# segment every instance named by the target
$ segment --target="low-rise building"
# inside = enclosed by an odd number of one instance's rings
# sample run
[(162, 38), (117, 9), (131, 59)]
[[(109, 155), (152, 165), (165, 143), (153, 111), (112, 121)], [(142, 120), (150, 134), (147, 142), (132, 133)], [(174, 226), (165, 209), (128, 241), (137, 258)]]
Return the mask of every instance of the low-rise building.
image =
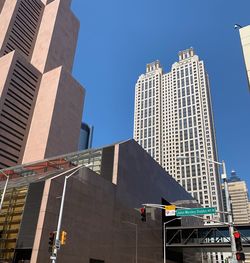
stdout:
[[(163, 222), (168, 220), (161, 209), (147, 209), (147, 221), (142, 223), (139, 209), (144, 203), (165, 204), (176, 203), (185, 205), (197, 206), (195, 200), (145, 151), (135, 142), (135, 141), (131, 140), (99, 149), (93, 149), (44, 160), (40, 162), (1, 170), (2, 174), (0, 188), (4, 188), (6, 175), (10, 177), (0, 216), (0, 228), (1, 232), (0, 247), (0, 259), (9, 262), (32, 262), (45, 263), (50, 262), (50, 254), (48, 250), (48, 245), (50, 233), (56, 231), (65, 175), (75, 174), (67, 180), (67, 184), (61, 229), (67, 232), (66, 245), (62, 246), (58, 253), (58, 263), (77, 263), (81, 262), (100, 263), (125, 263), (129, 262), (162, 263), (163, 259)], [(167, 251), (167, 262), (189, 262), (184, 260), (182, 251)], [(174, 224), (198, 225), (197, 219), (189, 218), (181, 220), (173, 220)], [(192, 251), (192, 257), (185, 256), (193, 261), (196, 253)], [(199, 253), (197, 253), (197, 262), (199, 262)], [(79, 170), (79, 165), (83, 166)]]

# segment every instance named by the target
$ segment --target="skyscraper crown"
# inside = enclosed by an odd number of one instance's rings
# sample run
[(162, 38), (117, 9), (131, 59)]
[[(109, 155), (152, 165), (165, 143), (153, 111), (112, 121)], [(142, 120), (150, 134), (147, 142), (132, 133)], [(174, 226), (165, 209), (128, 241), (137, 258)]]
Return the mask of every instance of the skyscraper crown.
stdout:
[(230, 182), (234, 182), (241, 181), (241, 180), (237, 175), (235, 170), (232, 170), (231, 173), (231, 175), (229, 179), (227, 180)]
[(146, 71), (147, 73), (154, 70), (161, 68), (160, 62), (161, 61), (157, 60), (151, 63), (147, 64), (146, 69)]
[(193, 48), (192, 47), (190, 48), (179, 52), (179, 61), (192, 57), (195, 55)]

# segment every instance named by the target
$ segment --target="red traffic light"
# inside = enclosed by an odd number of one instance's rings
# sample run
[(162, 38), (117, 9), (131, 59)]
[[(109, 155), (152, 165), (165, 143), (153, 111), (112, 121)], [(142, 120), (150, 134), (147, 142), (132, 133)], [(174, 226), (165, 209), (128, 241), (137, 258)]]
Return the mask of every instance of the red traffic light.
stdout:
[(234, 236), (236, 248), (236, 252), (237, 251), (239, 252), (243, 250), (242, 245), (240, 232), (239, 231), (235, 231), (233, 234)]
[(141, 221), (145, 222), (146, 220), (146, 209), (147, 208), (144, 207), (140, 208), (141, 217)]
[(233, 233), (234, 237), (234, 238), (239, 239), (240, 237), (240, 232), (236, 231)]
[(241, 252), (237, 252), (236, 255), (236, 259), (239, 260), (245, 260), (245, 254)]

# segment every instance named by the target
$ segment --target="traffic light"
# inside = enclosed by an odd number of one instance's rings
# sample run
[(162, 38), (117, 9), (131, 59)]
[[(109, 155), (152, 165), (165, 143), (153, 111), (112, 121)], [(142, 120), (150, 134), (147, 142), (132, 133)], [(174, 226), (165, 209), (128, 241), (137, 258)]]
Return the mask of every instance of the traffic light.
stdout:
[(242, 261), (240, 260), (245, 260), (245, 254), (242, 252), (237, 252), (236, 255), (236, 259)]
[(146, 209), (147, 208), (143, 207), (140, 209), (141, 217), (141, 221), (146, 222)]
[(52, 251), (54, 245), (56, 234), (56, 232), (50, 232), (49, 237), (49, 244), (48, 242), (49, 246), (49, 252), (53, 252)]
[(243, 250), (241, 240), (240, 232), (236, 231), (234, 232), (234, 236), (236, 247), (236, 259), (240, 261), (245, 260), (245, 254), (241, 251)]
[(61, 240), (60, 238), (61, 245), (65, 245), (66, 244), (67, 232), (66, 231), (62, 231), (61, 234)]
[(239, 252), (243, 250), (242, 247), (241, 239), (240, 232), (236, 231), (235, 231), (233, 235), (234, 235), (235, 242), (236, 246), (236, 251)]

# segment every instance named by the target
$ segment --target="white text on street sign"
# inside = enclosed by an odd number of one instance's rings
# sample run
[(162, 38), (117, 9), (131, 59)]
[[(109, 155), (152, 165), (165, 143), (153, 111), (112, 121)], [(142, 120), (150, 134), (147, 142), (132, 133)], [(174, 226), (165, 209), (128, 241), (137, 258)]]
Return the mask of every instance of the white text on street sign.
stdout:
[(182, 209), (176, 210), (176, 216), (188, 216), (199, 215), (212, 214), (216, 213), (216, 208), (212, 207), (209, 207), (205, 208), (196, 208), (186, 209)]

